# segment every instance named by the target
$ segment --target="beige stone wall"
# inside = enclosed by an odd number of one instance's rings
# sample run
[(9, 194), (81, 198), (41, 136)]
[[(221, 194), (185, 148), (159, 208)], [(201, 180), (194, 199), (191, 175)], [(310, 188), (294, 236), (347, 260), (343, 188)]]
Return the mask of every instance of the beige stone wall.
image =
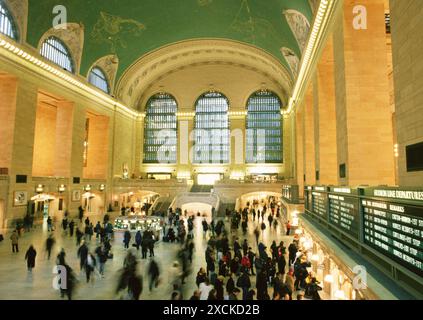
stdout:
[(107, 179), (109, 161), (108, 163), (109, 155), (109, 118), (106, 116), (97, 115), (87, 111), (87, 119), (89, 119), (87, 158), (87, 165), (83, 169), (83, 179)]
[(304, 135), (303, 106), (301, 106), (296, 110), (295, 119), (295, 133), (296, 141), (295, 139), (296, 144), (295, 148), (296, 152), (296, 159), (295, 157), (296, 165), (296, 177), (297, 183), (299, 187), (300, 198), (302, 198), (304, 194)]
[(409, 0), (405, 1), (397, 0), (390, 0), (392, 42), (396, 113), (395, 115), (397, 138), (399, 146), (399, 184), (406, 186), (414, 186), (421, 187), (423, 184), (423, 171), (417, 172), (407, 172), (405, 151), (407, 145), (423, 142), (423, 44), (422, 40), (423, 20), (423, 7), (421, 1), (417, 0)]
[[(374, 185), (384, 184), (391, 185), (395, 184), (395, 172), (393, 152), (393, 141), (392, 116), (389, 98), (389, 86), (387, 70), (385, 24), (384, 20), (384, 0), (367, 0), (365, 1), (352, 1), (344, 2), (344, 15), (337, 25), (335, 32), (335, 69), (338, 74), (336, 79), (339, 83), (336, 92), (337, 97), (338, 141), (338, 162), (347, 164), (347, 178), (339, 182), (351, 185), (365, 184)], [(360, 4), (367, 8), (367, 15), (368, 27), (364, 30), (357, 30), (353, 28), (353, 7)]]
[(17, 78), (7, 74), (0, 74), (0, 94), (1, 98), (0, 109), (0, 119), (2, 119), (0, 130), (0, 168), (5, 168), (10, 169), (12, 158), (13, 143), (15, 124), (16, 97), (17, 91)]
[(33, 166), (32, 175), (36, 177), (53, 177), (55, 174), (54, 166), (55, 168), (56, 146), (56, 131), (57, 111), (57, 107), (44, 103), (39, 103), (37, 107), (36, 116), (34, 143)]

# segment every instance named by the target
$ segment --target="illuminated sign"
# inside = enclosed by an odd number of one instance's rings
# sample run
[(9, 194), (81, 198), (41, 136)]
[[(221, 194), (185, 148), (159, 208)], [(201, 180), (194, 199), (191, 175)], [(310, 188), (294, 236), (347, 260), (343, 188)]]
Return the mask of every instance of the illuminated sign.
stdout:
[(392, 198), (396, 199), (413, 200), (419, 201), (423, 201), (423, 191), (414, 191), (394, 190), (381, 190), (377, 189), (373, 191), (373, 195), (376, 197)]

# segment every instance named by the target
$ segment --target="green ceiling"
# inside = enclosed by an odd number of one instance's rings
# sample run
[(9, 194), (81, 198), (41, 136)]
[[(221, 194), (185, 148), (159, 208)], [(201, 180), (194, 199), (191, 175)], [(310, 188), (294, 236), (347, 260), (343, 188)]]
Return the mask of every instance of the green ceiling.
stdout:
[(294, 9), (300, 11), (311, 21), (312, 14), (308, 0), (64, 0), (29, 0), (28, 34), (27, 39), (28, 43), (36, 47), (44, 32), (51, 28), (54, 15), (52, 12), (55, 5), (64, 5), (67, 9), (69, 22), (82, 23), (85, 27), (85, 41), (81, 66), (81, 75), (86, 74), (91, 66), (97, 59), (115, 52), (120, 60), (118, 77), (135, 61), (141, 56), (151, 51), (172, 43), (188, 39), (209, 38), (226, 38), (251, 44), (263, 49), (280, 60), (283, 64), (287, 64), (280, 51), (280, 47), (290, 47), (300, 56), (299, 47), (282, 13), (285, 9)]

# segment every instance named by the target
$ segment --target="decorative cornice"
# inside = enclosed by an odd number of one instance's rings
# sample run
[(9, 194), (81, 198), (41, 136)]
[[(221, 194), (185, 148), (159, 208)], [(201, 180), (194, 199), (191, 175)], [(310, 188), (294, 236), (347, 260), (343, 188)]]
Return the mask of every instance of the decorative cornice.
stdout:
[(342, 6), (343, 1), (339, 0), (321, 0), (312, 28), (308, 41), (306, 49), (303, 55), (297, 80), (291, 97), (289, 102), (288, 109), (283, 113), (289, 115), (302, 101), (308, 82), (312, 76), (316, 65), (319, 59), (320, 55), (325, 43), (326, 38), (333, 24), (335, 14)]

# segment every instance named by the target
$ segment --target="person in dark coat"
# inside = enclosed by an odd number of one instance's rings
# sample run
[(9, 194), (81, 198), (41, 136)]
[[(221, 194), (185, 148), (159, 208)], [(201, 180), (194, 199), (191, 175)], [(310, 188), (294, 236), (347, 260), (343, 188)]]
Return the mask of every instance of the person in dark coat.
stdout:
[(102, 228), (100, 222), (101, 221), (98, 221), (94, 229), (94, 230), (96, 234), (96, 239), (99, 239), (101, 234), (101, 230)]
[(124, 244), (124, 248), (127, 249), (129, 248), (129, 244), (131, 239), (131, 235), (129, 231), (127, 229), (124, 234), (124, 238), (123, 240)]
[(55, 240), (52, 234), (50, 234), (46, 241), (46, 251), (48, 256), (48, 260), (50, 260), (51, 252), (55, 242)]
[(80, 261), (80, 270), (82, 271), (86, 264), (88, 253), (88, 248), (84, 241), (83, 243), (80, 247), (77, 252), (77, 256), (79, 257)]
[(28, 271), (29, 272), (31, 273), (33, 268), (35, 267), (35, 260), (37, 253), (32, 244), (27, 251), (25, 255), (25, 260), (26, 258)]
[(138, 230), (135, 236), (135, 243), (137, 250), (138, 251), (141, 245), (142, 240), (142, 236), (140, 231)]
[(224, 300), (224, 277), (222, 276), (218, 276), (215, 283), (216, 297), (217, 300)]
[(256, 254), (253, 252), (251, 247), (249, 247), (248, 250), (248, 256), (250, 263), (250, 265), (251, 275), (255, 275), (254, 271), (255, 261)]
[(256, 293), (254, 290), (249, 290), (249, 291), (246, 298), (247, 301), (251, 301), (254, 300), (254, 295), (255, 297)]
[(79, 218), (80, 222), (82, 222), (84, 213), (84, 208), (83, 210), (82, 206), (79, 206), (78, 211), (79, 209)]
[(226, 284), (226, 290), (228, 294), (228, 295), (232, 293), (235, 288), (235, 283), (232, 277), (232, 275), (230, 272), (229, 277)]
[(293, 241), (289, 246), (288, 248), (289, 256), (289, 266), (291, 266), (294, 262), (296, 258), (296, 255), (298, 250), (296, 245)]
[(149, 240), (144, 237), (141, 242), (141, 249), (142, 255), (142, 259), (146, 259), (147, 257), (147, 253), (149, 244), (148, 242)]
[(257, 300), (268, 300), (269, 298), (267, 284), (267, 277), (265, 272), (264, 271), (260, 271), (257, 275), (256, 288), (257, 286)]
[(83, 235), (82, 231), (77, 228), (76, 233), (76, 244), (78, 247), (81, 243), (81, 242)]
[(155, 240), (153, 239), (149, 239), (148, 242), (149, 255), (150, 259), (152, 257), (154, 257), (154, 250)]
[(149, 280), (149, 288), (150, 292), (152, 291), (153, 287), (153, 286), (157, 288), (159, 284), (159, 280), (160, 272), (159, 266), (155, 260), (153, 258), (150, 263), (148, 268)]
[(238, 279), (237, 283), (237, 287), (240, 287), (242, 290), (243, 296), (242, 294), (242, 299), (245, 300), (246, 300), (248, 292), (251, 286), (251, 282), (248, 273), (244, 271), (240, 277)]
[(74, 232), (75, 224), (73, 220), (71, 220), (70, 224), (69, 222), (69, 227), (70, 237), (73, 237)]

